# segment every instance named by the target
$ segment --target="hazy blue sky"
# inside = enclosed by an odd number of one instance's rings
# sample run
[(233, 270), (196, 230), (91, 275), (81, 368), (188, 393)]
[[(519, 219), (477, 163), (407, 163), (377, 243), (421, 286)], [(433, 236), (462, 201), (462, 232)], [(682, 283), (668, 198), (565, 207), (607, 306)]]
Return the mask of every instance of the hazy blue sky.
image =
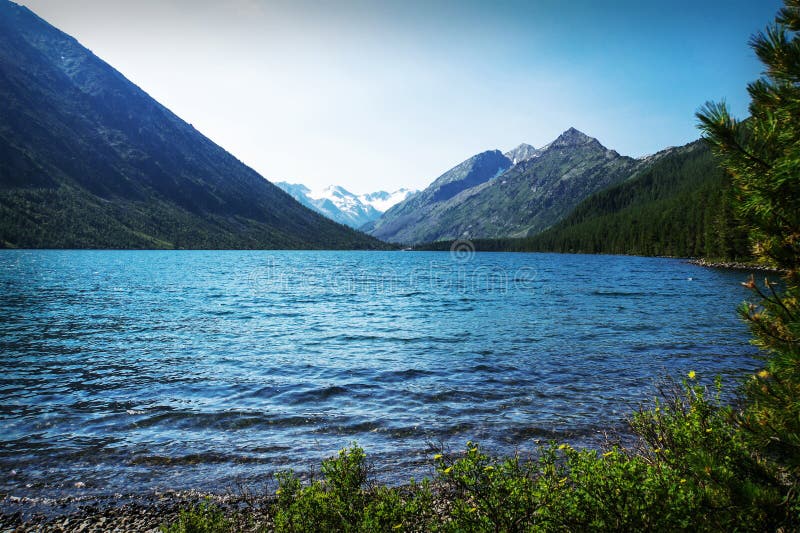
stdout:
[(761, 68), (747, 44), (748, 37), (771, 21), (781, 3), (777, 0), (621, 0), (439, 1), (173, 0), (18, 0), (89, 48), (195, 127), (271, 180), (286, 180), (318, 187), (337, 183), (356, 192), (422, 186), (472, 154), (488, 149), (507, 150), (524, 141), (540, 147), (572, 125), (626, 155), (639, 156), (698, 138), (693, 112), (708, 99), (726, 99), (739, 116), (746, 114), (746, 83), (758, 76)]

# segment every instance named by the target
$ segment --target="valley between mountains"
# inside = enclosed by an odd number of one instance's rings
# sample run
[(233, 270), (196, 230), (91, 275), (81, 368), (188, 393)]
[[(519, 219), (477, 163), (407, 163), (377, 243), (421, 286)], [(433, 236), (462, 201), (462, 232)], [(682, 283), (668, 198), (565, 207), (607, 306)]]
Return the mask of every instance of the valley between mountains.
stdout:
[(467, 239), (488, 250), (521, 250), (747, 258), (746, 238), (727, 201), (730, 186), (705, 145), (697, 142), (638, 159), (622, 155), (572, 127), (540, 149), (524, 143), (509, 151), (489, 150), (473, 155), (436, 178), (422, 191), (404, 189), (355, 194), (340, 184), (317, 192), (299, 183), (270, 182), (186, 123), (72, 38), (19, 5), (4, 0), (0, 2), (0, 225), (0, 246), (7, 248), (133, 248), (382, 249), (405, 246), (447, 249), (449, 240)]

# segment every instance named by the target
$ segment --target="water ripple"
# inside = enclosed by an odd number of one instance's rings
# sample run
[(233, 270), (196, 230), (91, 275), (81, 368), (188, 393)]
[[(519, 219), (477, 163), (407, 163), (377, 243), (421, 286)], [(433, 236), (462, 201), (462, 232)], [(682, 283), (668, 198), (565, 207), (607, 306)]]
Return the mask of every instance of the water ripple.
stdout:
[(79, 480), (81, 495), (215, 485), (222, 487), (236, 479), (263, 480), (280, 467), (311, 468), (322, 458), (355, 440), (367, 448), (386, 481), (429, 474), (428, 446), (432, 441), (456, 448), (471, 438), (500, 453), (533, 448), (536, 441), (559, 439), (591, 444), (602, 440), (604, 431), (624, 428), (624, 416), (653, 393), (652, 381), (666, 374), (681, 375), (693, 368), (708, 380), (718, 373), (731, 381), (754, 366), (745, 326), (738, 321), (733, 308), (748, 295), (738, 284), (746, 274), (707, 270), (668, 259), (530, 254), (478, 254), (468, 263), (451, 262), (448, 253), (312, 252), (0, 251), (0, 425), (0, 492), (21, 496), (72, 495)]

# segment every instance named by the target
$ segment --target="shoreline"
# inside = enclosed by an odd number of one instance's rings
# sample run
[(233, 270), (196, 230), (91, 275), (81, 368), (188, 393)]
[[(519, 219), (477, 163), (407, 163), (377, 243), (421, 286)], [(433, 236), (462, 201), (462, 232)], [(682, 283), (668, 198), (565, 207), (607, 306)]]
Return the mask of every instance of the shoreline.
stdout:
[(70, 497), (51, 499), (35, 499), (5, 495), (0, 501), (0, 532), (78, 531), (82, 532), (127, 531), (159, 532), (161, 526), (166, 526), (178, 520), (181, 511), (206, 502), (221, 510), (227, 517), (234, 519), (245, 511), (248, 517), (253, 519), (254, 530), (256, 525), (269, 525), (267, 509), (274, 498), (265, 493), (233, 493), (221, 494), (187, 490), (183, 491), (156, 491), (148, 493), (80, 498)]
[(715, 261), (711, 261), (701, 258), (697, 259), (690, 259), (686, 260), (687, 263), (702, 267), (711, 268), (715, 268), (732, 270), (753, 271), (778, 274), (782, 274), (785, 272), (778, 268), (755, 264), (738, 262)]

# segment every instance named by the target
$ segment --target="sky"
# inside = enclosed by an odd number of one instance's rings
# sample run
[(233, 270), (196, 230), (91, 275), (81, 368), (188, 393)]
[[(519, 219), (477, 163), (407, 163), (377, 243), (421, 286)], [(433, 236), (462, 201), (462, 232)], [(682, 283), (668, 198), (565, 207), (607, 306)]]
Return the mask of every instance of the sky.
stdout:
[(420, 0), (216, 0), (16, 0), (82, 43), (171, 110), (271, 181), (302, 183), (315, 190), (334, 183), (357, 193), (424, 187), (442, 173), (476, 153), (492, 149), (506, 151), (525, 141), (539, 148), (573, 126), (622, 154), (637, 157), (699, 138), (694, 112), (707, 100), (726, 100), (737, 117), (747, 115), (746, 84), (760, 76), (761, 66), (747, 44), (749, 37), (772, 21), (781, 3), (777, 0), (530, 0), (526, 1)]

